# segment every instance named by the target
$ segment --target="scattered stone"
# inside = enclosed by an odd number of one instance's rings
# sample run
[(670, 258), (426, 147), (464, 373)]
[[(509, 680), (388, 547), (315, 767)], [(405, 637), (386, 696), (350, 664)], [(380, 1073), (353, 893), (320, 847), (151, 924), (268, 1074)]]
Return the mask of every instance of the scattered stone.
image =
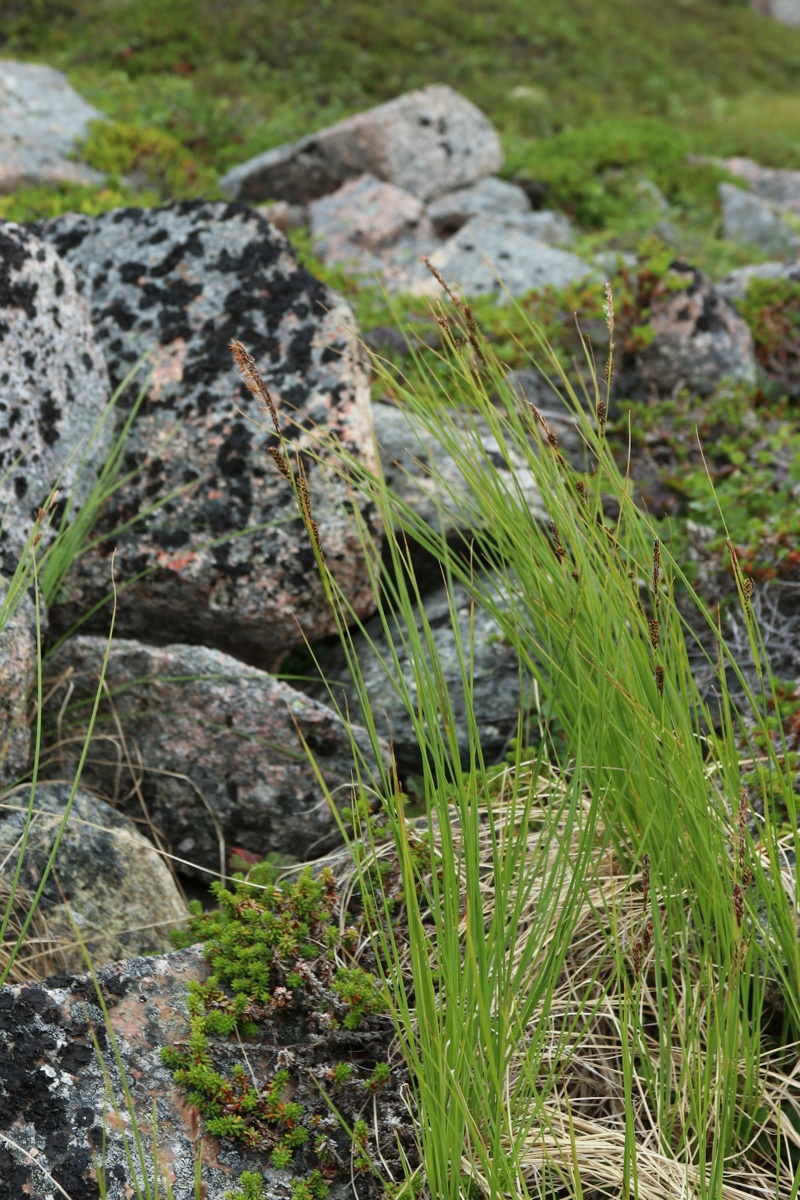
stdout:
[[(81, 788), (77, 790), (57, 852), (56, 862), (45, 886), (37, 913), (40, 920), (36, 938), (27, 942), (21, 953), (37, 976), (60, 971), (86, 971), (86, 958), (73, 929), (76, 925), (94, 966), (139, 954), (160, 953), (170, 948), (169, 932), (184, 925), (187, 911), (170, 872), (152, 844), (136, 828), (133, 822)], [(66, 810), (70, 792), (69, 784), (37, 783), (33, 818), (28, 834), (12, 924), (23, 919), (38, 888)], [(0, 806), (0, 886), (4, 905), (16, 867), (27, 817), (28, 787), (6, 794)]]
[[(472, 501), (474, 486), (466, 482), (456, 461), (442, 443), (431, 435), (412, 414), (393, 405), (377, 402), (373, 406), (376, 439), (379, 447), (383, 476), (388, 486), (400, 500), (411, 508), (419, 519), (438, 529), (443, 528), (447, 533), (467, 527), (466, 519), (457, 520), (452, 510), (453, 505), (461, 505), (465, 510), (474, 508)], [(533, 514), (540, 519), (545, 515), (533, 472), (517, 454), (506, 464), (497, 441), (486, 423), (476, 414), (453, 415), (454, 425), (447, 428), (447, 437), (459, 436), (458, 424), (463, 421), (464, 435), (473, 446), (476, 429), (487, 457), (501, 477), (513, 476), (515, 487), (519, 488)]]
[(754, 194), (774, 205), (779, 212), (800, 215), (800, 171), (794, 170), (766, 168), (753, 160), (742, 157), (733, 157), (720, 163), (729, 172), (741, 178), (747, 183)]
[[(472, 614), (472, 600), (467, 589), (459, 584), (453, 588), (453, 599), (459, 625), (462, 651), (467, 655), (472, 644), (472, 661), (466, 665), (473, 682), (473, 708), (479, 731), (482, 750), (487, 762), (500, 761), (511, 737), (517, 734), (520, 705), (520, 666), (517, 652), (504, 641), (498, 624), (477, 603)], [(391, 649), (379, 617), (366, 623), (365, 633), (354, 636), (354, 649), (376, 727), (391, 743), (400, 778), (417, 773), (422, 766), (417, 739), (404, 702), (394, 678), (398, 671), (414, 699), (416, 684), (405, 637), (398, 626)], [(459, 652), (446, 590), (441, 588), (424, 597), (424, 611), (437, 652), (446, 690), (453, 712), (455, 730), (463, 765), (469, 760), (469, 740)], [(360, 714), (359, 700), (349, 678), (344, 659), (334, 652), (325, 664), (327, 679), (336, 681), (333, 697), (354, 716)], [(523, 713), (533, 700), (524, 690), (522, 697)], [(422, 629), (422, 617), (417, 615), (417, 628)], [(397, 656), (398, 666), (393, 665), (392, 654)]]
[(44, 65), (0, 59), (0, 193), (10, 193), (22, 187), (44, 184), (53, 185), (64, 182), (91, 185), (104, 183), (104, 176), (86, 165), (72, 160), (79, 142), (88, 135), (90, 121), (105, 118), (103, 114), (89, 104), (70, 86), (62, 73)]
[(685, 290), (667, 292), (652, 304), (650, 320), (654, 333), (653, 343), (636, 356), (637, 391), (669, 394), (686, 387), (700, 396), (709, 395), (724, 382), (752, 387), (756, 380), (756, 363), (752, 336), (746, 323), (698, 270), (680, 263), (674, 263), (671, 271), (684, 279)]
[(450, 237), (474, 216), (504, 216), (528, 212), (532, 209), (530, 199), (522, 187), (491, 175), (471, 187), (449, 192), (435, 200), (428, 206), (428, 215), (438, 235), (444, 238)]
[[(14, 782), (26, 773), (30, 764), (31, 740), (26, 708), (31, 691), (35, 683), (37, 671), (37, 638), (35, 606), (30, 596), (24, 591), (9, 599), (9, 581), (0, 576), (0, 787)], [(41, 620), (46, 626), (46, 614), (42, 613)]]
[(769, 262), (750, 265), (732, 271), (715, 287), (719, 294), (729, 301), (744, 299), (750, 283), (753, 279), (765, 279), (772, 280), (787, 279), (792, 282), (800, 283), (800, 259), (792, 263), (778, 262)]
[(256, 211), (284, 234), (287, 235), (293, 231), (307, 226), (309, 222), (308, 208), (306, 205), (292, 204), (282, 201), (276, 201), (272, 203), (259, 206)]
[(789, 26), (800, 28), (800, 0), (750, 0), (751, 7), (761, 13)]
[(726, 239), (751, 246), (763, 253), (786, 257), (795, 256), (800, 252), (800, 236), (781, 217), (773, 204), (732, 184), (720, 183), (719, 190), (723, 211), (724, 235)]
[[(596, 277), (594, 269), (574, 254), (548, 245), (537, 236), (529, 234), (520, 222), (526, 218), (479, 217), (471, 220), (430, 257), (451, 287), (458, 287), (466, 296), (498, 293), (499, 303), (507, 299), (506, 289), (513, 297), (548, 287), (563, 288), (569, 284)], [(419, 291), (429, 294), (438, 294), (438, 285), (431, 280), (417, 286)], [(545, 215), (540, 213), (527, 214), (527, 220)]]
[[(108, 699), (101, 704), (83, 780), (131, 818), (146, 818), (166, 845), (183, 861), (180, 870), (195, 874), (198, 868), (225, 873), (225, 847), (237, 846), (262, 857), (272, 852), (302, 860), (320, 854), (324, 842), (338, 838), (338, 826), (307, 756), (304, 742), (340, 806), (350, 802), (353, 755), (350, 732), (333, 711), (275, 678), (216, 651), (182, 644), (159, 648), (117, 638), (111, 645), (105, 681)], [(47, 661), (52, 717), (45, 740), (46, 774), (71, 778), (83, 745), (106, 649), (104, 638), (82, 636), (70, 639)], [(353, 729), (355, 742), (366, 755), (370, 750), (363, 730)], [(52, 722), (65, 702), (67, 707), (57, 727)]]
[(351, 273), (362, 276), (382, 276), (385, 283), (390, 284), (394, 275), (416, 264), (421, 254), (430, 254), (437, 243), (435, 233), (421, 201), (409, 192), (369, 175), (362, 175), (347, 182), (333, 194), (312, 202), (308, 207), (313, 251), (329, 265), (340, 265)]
[(348, 179), (366, 173), (405, 189), (423, 200), (469, 185), (500, 169), (503, 158), (497, 131), (475, 105), (445, 85), (433, 85), (406, 94), (294, 143), (275, 148), (231, 169), (220, 183), (233, 198), (250, 201), (269, 199), (303, 204), (337, 190)]
[[(127, 479), (105, 508), (97, 531), (116, 543), (117, 634), (161, 643), (190, 641), (216, 646), (263, 667), (273, 667), (306, 634), (316, 639), (334, 629), (330, 606), (320, 583), (310, 541), (290, 484), (278, 471), (268, 451), (279, 444), (271, 422), (235, 373), (229, 349), (231, 339), (240, 339), (254, 357), (280, 414), (288, 458), (302, 453), (323, 552), (348, 602), (363, 615), (374, 601), (352, 510), (353, 496), (319, 443), (324, 436), (336, 437), (369, 467), (373, 464), (368, 382), (361, 361), (351, 312), (343, 301), (297, 264), (284, 237), (262, 217), (240, 205), (189, 202), (151, 210), (123, 209), (92, 217), (70, 214), (44, 224), (44, 235), (69, 262), (82, 283), (115, 386), (135, 371), (122, 403), (129, 405), (139, 387), (146, 386), (146, 398), (130, 430), (124, 466)], [(111, 592), (111, 541), (76, 562), (62, 601), (50, 616), (66, 629)], [(107, 630), (106, 610), (95, 616), (91, 631)]]
[(108, 449), (112, 433), (109, 420), (99, 428), (111, 394), (106, 363), (96, 341), (86, 300), (80, 295), (74, 273), (52, 248), (22, 225), (0, 222), (0, 514), (0, 567), (11, 576), (33, 532), (36, 514), (57, 486), (59, 501), (44, 534), (44, 546), (65, 511), (74, 514), (89, 496)]

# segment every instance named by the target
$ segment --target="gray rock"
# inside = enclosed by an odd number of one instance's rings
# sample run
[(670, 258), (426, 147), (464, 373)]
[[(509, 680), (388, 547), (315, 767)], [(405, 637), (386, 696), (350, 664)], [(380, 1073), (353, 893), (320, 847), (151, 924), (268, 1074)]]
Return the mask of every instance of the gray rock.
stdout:
[[(419, 518), (438, 530), (442, 528), (447, 532), (465, 528), (469, 521), (458, 521), (450, 510), (455, 503), (470, 507), (473, 486), (466, 482), (456, 461), (442, 443), (433, 437), (412, 414), (393, 405), (373, 403), (375, 432), (385, 481), (398, 498), (412, 509)], [(475, 430), (492, 468), (506, 478), (512, 476), (533, 513), (540, 518), (545, 515), (533, 473), (519, 455), (513, 455), (509, 464), (502, 456), (499, 445), (485, 421), (476, 415), (453, 415), (457, 424), (462, 418), (468, 445), (474, 445)], [(458, 436), (458, 431), (448, 427), (448, 436)]]
[[(9, 581), (0, 575), (0, 788), (15, 781), (28, 770), (31, 754), (31, 739), (26, 710), (29, 696), (36, 680), (37, 668), (37, 634), (34, 602), (25, 591), (13, 595), (9, 595)], [(42, 614), (42, 620), (46, 625), (46, 614)]]
[[(168, 868), (151, 843), (136, 828), (133, 822), (81, 788), (77, 791), (37, 913), (37, 940), (24, 943), (22, 954), (28, 968), (39, 975), (60, 971), (86, 971), (86, 960), (72, 927), (75, 923), (94, 966), (138, 954), (161, 952), (170, 948), (169, 932), (184, 925), (187, 911)], [(33, 817), (26, 842), (12, 927), (21, 922), (40, 883), (69, 800), (70, 784), (36, 784)], [(27, 817), (28, 787), (5, 794), (0, 811), (0, 888), (6, 897), (17, 863)]]
[(498, 136), (488, 119), (469, 101), (445, 85), (433, 85), (406, 94), (289, 145), (270, 150), (230, 170), (220, 183), (233, 198), (251, 201), (271, 199), (303, 204), (336, 190), (348, 179), (366, 172), (404, 189), (425, 200), (473, 183), (499, 169), (503, 158)]
[[(468, 296), (498, 293), (500, 303), (507, 299), (505, 288), (513, 297), (548, 287), (561, 288), (570, 284), (596, 277), (594, 269), (574, 254), (548, 245), (521, 228), (519, 220), (510, 218), (480, 217), (471, 220), (430, 257), (432, 262), (451, 286), (457, 287)], [(426, 294), (438, 294), (438, 286), (433, 279), (418, 285), (418, 290)], [(544, 215), (532, 213), (529, 217), (534, 218)]]
[(800, 283), (800, 260), (790, 263), (777, 261), (751, 265), (733, 270), (720, 282), (716, 285), (717, 292), (727, 300), (732, 301), (743, 299), (752, 280), (757, 279), (777, 280), (783, 278)]
[(42, 539), (46, 546), (61, 513), (74, 512), (89, 496), (108, 448), (112, 432), (109, 421), (99, 427), (112, 392), (105, 362), (93, 332), (88, 305), (79, 292), (73, 272), (52, 247), (18, 224), (0, 222), (0, 514), (0, 564), (11, 575), (33, 531), (36, 513), (57, 486), (60, 504)]
[[(343, 301), (297, 264), (284, 237), (267, 221), (243, 206), (194, 202), (148, 210), (122, 209), (93, 218), (71, 214), (46, 223), (43, 234), (69, 261), (84, 288), (114, 384), (119, 385), (145, 353), (153, 356), (126, 392), (125, 404), (145, 382), (148, 396), (129, 434), (124, 471), (134, 472), (105, 508), (98, 532), (110, 535), (160, 500), (164, 505), (116, 536), (117, 633), (153, 641), (194, 641), (215, 646), (264, 667), (273, 667), (305, 634), (317, 638), (333, 630), (332, 617), (290, 483), (277, 470), (268, 450), (278, 442), (270, 420), (235, 373), (229, 349), (231, 339), (240, 339), (254, 357), (279, 411), (290, 458), (302, 452), (323, 552), (348, 601), (362, 614), (373, 605), (371, 585), (352, 513), (353, 496), (319, 443), (324, 435), (337, 437), (370, 468), (373, 463), (369, 392), (350, 310)], [(63, 629), (110, 592), (109, 545), (79, 559), (67, 583), (64, 601), (50, 614)], [(107, 629), (107, 614), (101, 613), (92, 629)]]
[(531, 209), (531, 203), (525, 191), (519, 186), (491, 175), (471, 187), (459, 189), (441, 196), (428, 205), (428, 215), (439, 237), (448, 237), (459, 230), (470, 218), (477, 216), (505, 216), (517, 213), (528, 213)]
[[(109, 699), (102, 703), (83, 780), (129, 816), (146, 819), (187, 866), (225, 872), (225, 847), (236, 846), (262, 856), (272, 851), (302, 859), (318, 854), (322, 841), (337, 837), (338, 828), (303, 746), (303, 738), (340, 805), (348, 805), (354, 757), (349, 730), (332, 711), (283, 682), (216, 651), (181, 644), (158, 648), (120, 639), (112, 642), (106, 678)], [(86, 734), (106, 646), (103, 638), (81, 636), (69, 639), (48, 661), (48, 679), (53, 687), (43, 773), (71, 778)], [(357, 729), (352, 732), (358, 745), (367, 752), (365, 734)], [(69, 701), (62, 722), (52, 725), (64, 700)]]
[(63, 74), (45, 65), (0, 60), (0, 193), (8, 193), (25, 186), (61, 183), (102, 184), (103, 174), (72, 160), (79, 141), (87, 136), (90, 121), (103, 118), (103, 114), (86, 102), (68, 83)]
[(800, 28), (800, 0), (750, 0), (751, 6), (757, 11), (791, 27)]
[(417, 262), (421, 254), (430, 254), (438, 243), (432, 226), (421, 201), (409, 192), (369, 175), (363, 175), (350, 180), (333, 194), (311, 202), (309, 209), (310, 228), (313, 248), (326, 264), (342, 266), (347, 272), (359, 276), (380, 276), (389, 286), (398, 272)]
[(787, 257), (796, 256), (800, 249), (800, 237), (780, 216), (774, 205), (732, 184), (720, 183), (719, 190), (723, 211), (724, 233), (726, 239), (754, 247), (763, 253)]
[[(520, 708), (520, 666), (516, 652), (503, 639), (497, 623), (476, 604), (471, 628), (471, 600), (466, 588), (456, 584), (453, 592), (463, 651), (468, 655), (471, 638), (474, 646), (471, 672), (474, 687), (473, 706), (486, 762), (500, 760), (510, 738), (516, 735)], [(392, 663), (390, 647), (379, 617), (366, 623), (365, 633), (354, 636), (354, 649), (364, 680), (368, 700), (378, 731), (391, 742), (400, 778), (421, 769), (419, 747), (407, 708), (393, 679), (398, 670)], [(466, 706), (456, 640), (446, 591), (442, 588), (424, 598), (424, 611), (432, 634), (453, 714), (457, 741), (464, 765), (468, 761), (469, 743), (466, 725)], [(343, 659), (334, 654), (325, 660), (325, 675), (333, 682), (332, 692), (335, 700), (358, 719), (361, 709)], [(391, 643), (399, 664), (399, 671), (413, 698), (416, 686), (407, 641), (399, 628)], [(524, 691), (521, 701), (526, 707), (532, 700)], [(417, 625), (421, 629), (422, 619), (418, 614)]]
[(746, 323), (696, 268), (673, 264), (673, 271), (684, 279), (684, 290), (667, 292), (652, 304), (650, 320), (654, 333), (653, 343), (638, 355), (636, 365), (637, 389), (666, 395), (685, 387), (701, 396), (709, 395), (724, 382), (752, 387), (756, 380), (756, 363), (752, 336)]
[(773, 204), (779, 212), (800, 215), (800, 171), (794, 170), (767, 168), (751, 159), (743, 157), (734, 157), (726, 160), (712, 160), (728, 171), (744, 180), (755, 195)]

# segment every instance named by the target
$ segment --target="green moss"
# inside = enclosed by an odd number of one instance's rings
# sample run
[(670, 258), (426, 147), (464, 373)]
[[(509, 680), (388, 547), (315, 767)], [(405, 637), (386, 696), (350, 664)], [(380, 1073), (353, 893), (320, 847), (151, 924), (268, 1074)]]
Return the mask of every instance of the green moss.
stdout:
[[(213, 971), (205, 983), (190, 983), (188, 1001), (190, 1025), (186, 1049), (164, 1049), (163, 1059), (205, 1118), (208, 1133), (254, 1145), (269, 1144), (274, 1167), (289, 1167), (297, 1150), (309, 1140), (305, 1107), (289, 1098), (289, 1071), (279, 1069), (268, 1084), (256, 1091), (241, 1065), (226, 1076), (215, 1067), (212, 1041), (216, 1038), (260, 1036), (262, 1022), (293, 1010), (328, 1011), (331, 1028), (340, 1021), (347, 1029), (357, 1029), (368, 1015), (387, 1009), (379, 979), (357, 966), (335, 968), (333, 957), (337, 947), (352, 940), (332, 920), (338, 897), (332, 872), (303, 870), (293, 882), (275, 883), (275, 866), (265, 862), (253, 868), (247, 877), (235, 875), (233, 888), (212, 885), (218, 908), (205, 913), (197, 901), (190, 906), (190, 931), (174, 936), (176, 946), (204, 940), (204, 953)], [(337, 1071), (333, 1081), (343, 1085), (351, 1072)]]
[(215, 173), (201, 163), (171, 135), (151, 126), (102, 121), (91, 122), (89, 135), (81, 147), (81, 155), (83, 160), (115, 181), (127, 176), (139, 177), (158, 190), (162, 197), (179, 199), (218, 193)]
[(243, 1172), (240, 1177), (238, 1187), (234, 1190), (227, 1190), (224, 1194), (224, 1200), (264, 1200), (263, 1180), (261, 1176), (254, 1172)]
[(0, 197), (0, 219), (21, 222), (43, 220), (58, 216), (66, 212), (77, 212), (92, 216), (116, 208), (131, 205), (148, 206), (158, 203), (158, 195), (152, 191), (138, 191), (122, 186), (109, 186), (102, 188), (65, 183), (52, 186), (39, 186), (20, 189), (14, 193)]

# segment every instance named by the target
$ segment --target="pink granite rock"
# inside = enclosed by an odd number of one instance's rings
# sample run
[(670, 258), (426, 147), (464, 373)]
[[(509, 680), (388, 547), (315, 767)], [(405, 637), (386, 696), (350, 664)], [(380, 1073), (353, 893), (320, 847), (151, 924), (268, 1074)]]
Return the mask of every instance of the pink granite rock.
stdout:
[(368, 277), (379, 277), (385, 285), (391, 287), (393, 279), (416, 266), (422, 254), (430, 254), (438, 244), (438, 240), (421, 201), (409, 192), (369, 175), (363, 175), (349, 181), (332, 194), (309, 204), (311, 237), (315, 252), (328, 264), (342, 266), (348, 273)]
[(656, 300), (651, 309), (650, 320), (654, 333), (653, 343), (637, 355), (635, 369), (637, 388), (667, 394), (686, 387), (699, 395), (709, 395), (724, 382), (752, 387), (757, 379), (753, 339), (747, 324), (716, 291), (707, 278), (694, 268), (675, 263), (672, 271), (685, 282), (685, 290), (668, 292)]
[[(225, 872), (231, 845), (263, 857), (270, 852), (304, 859), (320, 855), (327, 843), (339, 841), (338, 825), (305, 751), (304, 741), (340, 807), (351, 803), (354, 762), (349, 729), (331, 709), (265, 673), (218, 652), (197, 646), (173, 645), (159, 648), (121, 639), (112, 643), (105, 680), (108, 697), (101, 706), (82, 780), (178, 856), (180, 870), (192, 873)], [(103, 638), (82, 636), (69, 639), (47, 662), (48, 689), (52, 689), (45, 745), (43, 775), (72, 778), (85, 738), (106, 648)], [(363, 752), (369, 749), (365, 731), (354, 727), (351, 734)]]

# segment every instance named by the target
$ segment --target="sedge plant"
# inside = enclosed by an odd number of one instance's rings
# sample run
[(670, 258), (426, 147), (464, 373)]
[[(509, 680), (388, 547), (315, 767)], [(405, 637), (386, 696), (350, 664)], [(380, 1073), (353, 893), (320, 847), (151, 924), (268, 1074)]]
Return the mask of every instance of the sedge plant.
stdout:
[[(377, 769), (361, 757), (356, 848), (397, 1031), (412, 1076), (423, 1177), (433, 1198), (568, 1195), (795, 1197), (798, 1187), (800, 1108), (792, 1073), (800, 1027), (800, 960), (793, 862), (798, 840), (792, 756), (767, 734), (772, 684), (751, 601), (752, 585), (730, 553), (753, 661), (740, 663), (726, 643), (712, 603), (701, 598), (633, 498), (632, 482), (611, 453), (606, 427), (613, 374), (613, 298), (607, 298), (611, 350), (604, 379), (586, 352), (594, 393), (577, 396), (558, 361), (531, 326), (532, 357), (568, 396), (590, 469), (572, 469), (544, 412), (519, 398), (479, 333), (470, 309), (449, 291), (436, 316), (452, 336), (435, 372), (416, 364), (413, 385), (393, 389), (424, 437), (441, 444), (462, 474), (458, 488), (429, 461), (416, 464), (439, 494), (441, 521), (433, 528), (377, 475), (340, 450), (340, 468), (382, 513), (385, 544), (383, 566), (366, 523), (361, 528), (385, 636), (379, 653), (387, 682), (403, 699), (423, 762), (425, 818), (413, 825), (382, 745), (378, 708), (367, 690), (352, 630), (359, 627), (314, 536), (312, 543), (336, 613), (357, 701), (341, 712), (368, 728)], [(520, 678), (540, 696), (538, 726), (520, 718), (520, 749), (500, 774), (486, 763), (472, 706), (472, 632), (452, 612), (466, 712), (467, 753), (459, 747), (451, 694), (414, 575), (414, 546), (436, 557), (449, 595), (460, 584), (489, 615), (518, 657)], [(403, 923), (369, 863), (374, 796), (393, 839), (402, 883)], [(705, 655), (715, 678), (713, 697), (696, 683), (693, 664)], [(518, 464), (535, 478), (542, 507), (533, 510)], [(755, 759), (760, 765), (758, 794), (744, 776)], [(400, 672), (399, 646), (412, 664), (410, 679)], [(735, 679), (744, 701), (734, 706), (727, 680)]]

